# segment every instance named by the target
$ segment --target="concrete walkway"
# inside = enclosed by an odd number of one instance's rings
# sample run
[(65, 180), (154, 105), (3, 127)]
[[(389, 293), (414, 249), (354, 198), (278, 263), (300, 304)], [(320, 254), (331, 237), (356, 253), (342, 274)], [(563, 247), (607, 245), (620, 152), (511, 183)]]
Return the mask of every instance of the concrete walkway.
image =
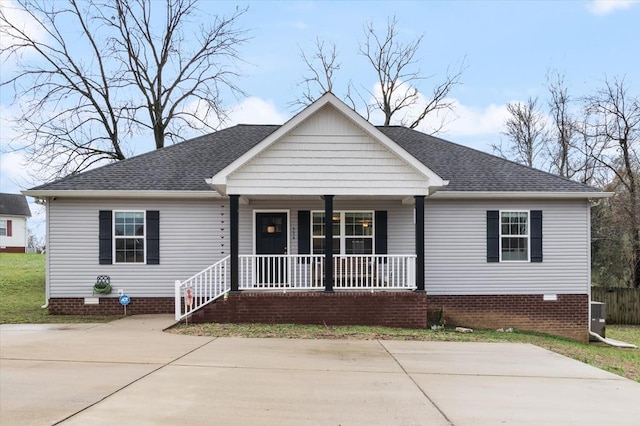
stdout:
[(43, 325), (0, 325), (0, 425), (118, 425), (233, 424), (293, 425), (306, 424), (331, 425), (542, 425), (639, 425), (640, 413), (640, 384), (600, 370), (531, 345), (433, 342), (206, 338), (161, 333), (173, 323), (171, 316), (135, 316), (105, 324)]

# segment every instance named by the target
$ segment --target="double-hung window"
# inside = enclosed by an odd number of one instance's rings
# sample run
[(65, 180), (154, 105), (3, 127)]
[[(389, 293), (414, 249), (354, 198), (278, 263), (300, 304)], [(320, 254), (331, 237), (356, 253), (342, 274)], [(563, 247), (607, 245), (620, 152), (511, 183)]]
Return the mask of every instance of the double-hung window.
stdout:
[[(374, 248), (374, 212), (370, 211), (334, 211), (332, 220), (333, 228), (333, 253), (338, 254), (373, 254)], [(320, 254), (324, 253), (325, 245), (325, 212), (317, 211), (319, 212), (312, 212), (312, 245), (314, 254)]]
[(8, 234), (7, 230), (8, 224), (7, 226), (8, 221), (4, 219), (0, 219), (0, 236), (7, 236)]
[(500, 211), (500, 251), (501, 261), (529, 261), (529, 243), (530, 239), (529, 228), (529, 211)]
[(114, 211), (114, 230), (113, 234), (114, 238), (115, 263), (145, 263), (145, 212), (141, 211)]

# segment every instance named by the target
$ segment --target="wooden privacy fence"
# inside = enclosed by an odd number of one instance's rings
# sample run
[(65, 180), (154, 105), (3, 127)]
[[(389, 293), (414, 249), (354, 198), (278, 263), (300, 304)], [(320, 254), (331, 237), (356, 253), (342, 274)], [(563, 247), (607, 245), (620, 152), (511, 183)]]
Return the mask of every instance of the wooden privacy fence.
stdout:
[(606, 322), (613, 324), (623, 324), (640, 325), (640, 288), (614, 288), (592, 287), (591, 292), (592, 301), (602, 302), (606, 303)]

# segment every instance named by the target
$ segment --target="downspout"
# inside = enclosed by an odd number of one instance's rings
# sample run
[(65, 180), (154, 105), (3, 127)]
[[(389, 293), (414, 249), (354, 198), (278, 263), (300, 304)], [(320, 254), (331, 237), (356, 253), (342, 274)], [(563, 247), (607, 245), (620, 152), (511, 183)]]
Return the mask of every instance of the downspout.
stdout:
[(602, 342), (611, 346), (622, 348), (632, 348), (637, 349), (638, 347), (636, 345), (616, 340), (608, 338), (604, 338), (602, 337), (598, 334), (590, 330), (589, 334), (594, 337), (601, 342)]
[(49, 307), (50, 291), (50, 275), (49, 277), (50, 269), (49, 261), (50, 245), (50, 198), (46, 198), (44, 201), (45, 207), (45, 304), (41, 306), (41, 309), (46, 309)]

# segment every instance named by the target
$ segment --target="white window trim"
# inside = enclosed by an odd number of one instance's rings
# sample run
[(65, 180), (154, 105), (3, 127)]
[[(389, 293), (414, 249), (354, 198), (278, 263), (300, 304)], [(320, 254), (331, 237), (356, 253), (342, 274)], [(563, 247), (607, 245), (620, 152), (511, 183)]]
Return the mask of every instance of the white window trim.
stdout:
[[(340, 215), (340, 236), (333, 235), (333, 238), (339, 237), (340, 241), (340, 253), (332, 253), (335, 255), (346, 256), (346, 238), (358, 238), (359, 236), (347, 236), (346, 232), (345, 213), (370, 213), (372, 218), (373, 231), (371, 236), (361, 236), (364, 238), (371, 238), (372, 242), (372, 254), (375, 254), (375, 234), (376, 230), (375, 217), (375, 211), (371, 210), (355, 210), (350, 209), (346, 210), (334, 210), (333, 213)], [(314, 239), (325, 238), (325, 236), (313, 236), (313, 217), (314, 213), (325, 213), (325, 210), (313, 210), (310, 215), (311, 251), (313, 254), (313, 243)]]
[[(112, 263), (119, 265), (146, 265), (147, 259), (147, 246), (146, 235), (147, 231), (146, 214), (146, 210), (140, 210), (123, 209), (119, 210), (112, 210)], [(143, 213), (143, 236), (140, 237), (144, 240), (143, 249), (143, 262), (117, 262), (116, 251), (116, 239), (123, 239), (138, 238), (141, 236), (117, 236), (115, 231), (116, 215), (118, 213)]]
[[(500, 262), (509, 263), (530, 263), (531, 259), (531, 214), (529, 210), (499, 210), (499, 248)], [(527, 217), (527, 232), (526, 236), (527, 240), (527, 260), (504, 260), (502, 257), (503, 252), (502, 249), (502, 240), (503, 236), (502, 231), (502, 213), (526, 213)], [(525, 236), (524, 234), (522, 235), (506, 235), (503, 237), (507, 238), (511, 237), (516, 238), (521, 238)]]
[(0, 224), (3, 224), (3, 226), (0, 226), (0, 229), (4, 229), (4, 233), (0, 233), (0, 236), (7, 236), (8, 220), (6, 219), (0, 219)]

